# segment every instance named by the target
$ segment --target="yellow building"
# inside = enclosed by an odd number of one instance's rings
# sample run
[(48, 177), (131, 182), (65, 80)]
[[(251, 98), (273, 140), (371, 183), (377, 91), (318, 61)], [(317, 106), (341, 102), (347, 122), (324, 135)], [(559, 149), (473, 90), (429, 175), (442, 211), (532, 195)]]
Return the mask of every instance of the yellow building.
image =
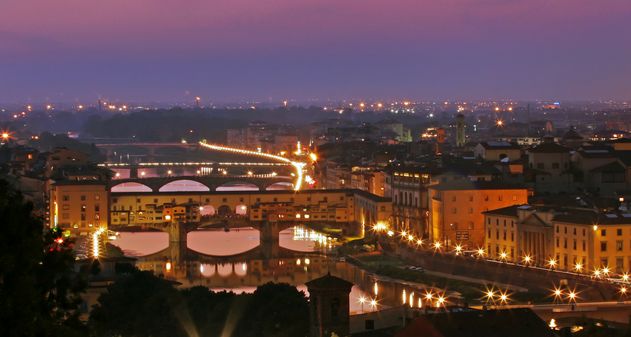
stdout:
[(456, 182), (436, 184), (429, 187), (430, 205), (429, 209), (430, 229), (430, 238), (434, 241), (440, 241), (449, 246), (461, 244), (470, 249), (476, 249), (483, 246), (485, 242), (485, 221), (483, 212), (490, 210), (517, 204), (527, 203), (528, 192), (523, 186), (491, 181), (456, 181)]
[(631, 268), (631, 214), (616, 212), (603, 213), (588, 209), (538, 207), (527, 205), (518, 205), (485, 212), (485, 223), (486, 227), (485, 246), (486, 251), (491, 258), (502, 259), (501, 252), (509, 252), (505, 260), (524, 263), (524, 257), (529, 256), (532, 263), (542, 266), (571, 271), (591, 273), (604, 270), (614, 273), (628, 272)]
[(74, 234), (89, 233), (95, 228), (103, 227), (107, 229), (109, 217), (109, 195), (107, 184), (101, 181), (57, 181), (50, 185), (49, 197), (50, 225), (52, 227), (57, 226), (65, 230), (69, 230)]

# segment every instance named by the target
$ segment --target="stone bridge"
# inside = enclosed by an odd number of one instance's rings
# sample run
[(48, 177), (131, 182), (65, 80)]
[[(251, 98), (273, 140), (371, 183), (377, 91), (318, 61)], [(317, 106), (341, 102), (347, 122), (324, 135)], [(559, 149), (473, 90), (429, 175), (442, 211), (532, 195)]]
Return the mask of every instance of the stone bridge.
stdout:
[(196, 191), (215, 191), (220, 187), (232, 184), (248, 184), (254, 186), (260, 190), (265, 190), (272, 185), (280, 183), (293, 183), (293, 178), (285, 176), (269, 176), (271, 177), (248, 176), (201, 175), (203, 176), (188, 176), (166, 177), (135, 178), (123, 179), (115, 179), (111, 181), (110, 190), (115, 192), (122, 187), (130, 186), (145, 190), (143, 192), (166, 192), (173, 191), (166, 188), (170, 183), (180, 182), (191, 186)]

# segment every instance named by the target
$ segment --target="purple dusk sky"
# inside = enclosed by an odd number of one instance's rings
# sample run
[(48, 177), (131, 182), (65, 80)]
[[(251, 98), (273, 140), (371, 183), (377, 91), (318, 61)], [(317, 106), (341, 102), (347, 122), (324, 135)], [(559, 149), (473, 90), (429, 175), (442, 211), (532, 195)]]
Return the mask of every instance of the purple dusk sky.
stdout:
[(610, 99), (631, 99), (631, 0), (237, 0), (0, 0), (0, 102), (60, 102), (93, 101), (98, 97), (140, 101), (182, 101), (196, 95), (215, 100), (271, 99), (277, 101), (285, 98), (356, 99), (421, 98)]

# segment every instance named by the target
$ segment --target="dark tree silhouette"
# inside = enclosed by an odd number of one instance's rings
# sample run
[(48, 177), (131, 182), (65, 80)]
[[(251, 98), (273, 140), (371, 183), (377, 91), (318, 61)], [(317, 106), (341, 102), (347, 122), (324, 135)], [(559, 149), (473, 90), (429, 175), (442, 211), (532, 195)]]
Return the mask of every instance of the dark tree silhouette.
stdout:
[(70, 240), (65, 239), (59, 230), (45, 231), (41, 220), (32, 215), (33, 207), (31, 203), (24, 201), (22, 195), (5, 181), (0, 179), (0, 323), (0, 336), (79, 336), (86, 332), (78, 320), (79, 292), (84, 288), (84, 282), (72, 271), (74, 260)]

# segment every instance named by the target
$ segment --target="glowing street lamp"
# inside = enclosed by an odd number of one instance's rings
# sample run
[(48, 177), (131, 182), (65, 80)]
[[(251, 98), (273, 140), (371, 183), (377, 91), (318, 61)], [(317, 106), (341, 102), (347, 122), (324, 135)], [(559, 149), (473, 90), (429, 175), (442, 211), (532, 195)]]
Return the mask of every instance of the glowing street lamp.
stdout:
[(620, 287), (619, 292), (621, 296), (626, 296), (628, 291), (627, 287), (623, 285), (623, 286)]
[(485, 254), (485, 252), (483, 248), (478, 248), (477, 252), (476, 253), (479, 258), (483, 258)]
[(488, 287), (484, 295), (484, 297), (487, 304), (496, 302), (495, 301), (495, 291), (492, 289), (488, 289)]
[(524, 264), (529, 265), (532, 261), (532, 257), (529, 255), (525, 255), (522, 260)]
[(458, 244), (455, 247), (455, 251), (457, 256), (458, 255), (462, 254), (463, 249), (462, 245)]
[(437, 298), (435, 307), (439, 308), (445, 305), (446, 301), (446, 299), (443, 295), (439, 295)]
[(625, 272), (625, 273), (622, 274), (621, 278), (623, 282), (629, 282), (629, 274)]
[(366, 301), (366, 298), (362, 296), (358, 298), (360, 299), (358, 300), (361, 305), (361, 312), (363, 312), (364, 311), (363, 306)]
[(569, 291), (568, 296), (567, 295), (569, 302), (576, 302), (576, 301), (578, 297), (577, 293), (573, 290), (571, 291)]
[(441, 242), (437, 241), (436, 242), (435, 241), (433, 245), (434, 249), (435, 250), (440, 250), (442, 246)]
[(507, 260), (508, 256), (508, 254), (507, 253), (503, 251), (503, 252), (500, 253), (500, 260), (505, 261)]
[(564, 293), (563, 295), (563, 291), (560, 287), (558, 288), (555, 287), (554, 291), (553, 289), (554, 302), (556, 302), (562, 300)]
[(431, 302), (432, 301), (434, 296), (432, 292), (431, 293), (431, 289), (430, 291), (426, 291), (424, 295), (425, 300), (429, 302)]
[(508, 304), (508, 303), (510, 300), (508, 292), (508, 290), (504, 291), (506, 292), (501, 292), (500, 290), (499, 301), (500, 299), (500, 304), (503, 305)]
[(577, 272), (581, 272), (583, 270), (583, 266), (582, 263), (578, 262), (574, 265), (574, 270)]
[(600, 278), (602, 273), (598, 268), (594, 268), (596, 269), (593, 272), (593, 277), (598, 278)]
[(423, 241), (422, 239), (418, 239), (416, 242), (417, 246), (419, 246), (419, 247), (423, 245)]
[(548, 267), (551, 269), (552, 269), (556, 268), (557, 264), (557, 263), (556, 259), (552, 258), (550, 258), (547, 262)]

